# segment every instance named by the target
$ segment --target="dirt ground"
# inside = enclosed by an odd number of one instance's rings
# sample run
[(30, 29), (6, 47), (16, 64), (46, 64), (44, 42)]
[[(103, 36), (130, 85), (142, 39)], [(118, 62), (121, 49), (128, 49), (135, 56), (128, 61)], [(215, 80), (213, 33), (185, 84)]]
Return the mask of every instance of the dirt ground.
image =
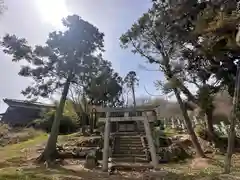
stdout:
[[(0, 148), (0, 180), (54, 180), (102, 180), (106, 179), (113, 180), (142, 180), (192, 180), (198, 179), (202, 180), (233, 179), (240, 180), (240, 154), (234, 155), (232, 173), (229, 175), (222, 175), (224, 156), (213, 156), (208, 159), (190, 159), (180, 163), (160, 164), (159, 167), (159, 171), (155, 172), (149, 169), (138, 171), (116, 170), (112, 174), (102, 172), (100, 166), (94, 170), (85, 169), (83, 165), (84, 161), (68, 159), (49, 168), (43, 165), (38, 165), (34, 163), (35, 158), (40, 154), (39, 149), (43, 149), (48, 136), (43, 134), (30, 140), (16, 144), (10, 145)], [(73, 138), (68, 136), (69, 137), (60, 137), (60, 142)], [(133, 166), (130, 163), (129, 166)], [(79, 139), (80, 137), (75, 137)]]

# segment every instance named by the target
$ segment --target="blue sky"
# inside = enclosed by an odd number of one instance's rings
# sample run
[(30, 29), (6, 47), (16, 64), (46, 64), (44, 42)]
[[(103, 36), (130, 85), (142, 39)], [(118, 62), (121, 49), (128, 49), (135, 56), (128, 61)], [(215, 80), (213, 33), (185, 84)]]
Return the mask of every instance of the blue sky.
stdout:
[[(160, 72), (146, 71), (140, 68), (139, 65), (145, 65), (145, 59), (137, 55), (135, 55), (129, 50), (121, 49), (119, 45), (119, 38), (133, 23), (135, 21), (150, 7), (150, 0), (70, 0), (65, 0), (65, 4), (66, 7), (69, 14), (77, 14), (86, 20), (98, 27), (100, 31), (105, 33), (105, 52), (104, 57), (108, 60), (112, 61), (115, 70), (123, 76), (127, 74), (127, 72), (132, 70), (136, 71), (140, 81), (140, 86), (138, 87), (136, 92), (138, 97), (147, 96), (147, 94), (144, 89), (144, 85), (152, 94), (159, 94), (155, 89), (153, 82), (158, 79), (162, 79), (162, 75)], [(1, 38), (5, 33), (13, 33), (21, 37), (25, 37), (32, 45), (45, 43), (48, 33), (59, 28), (52, 22), (46, 21), (46, 17), (52, 16), (61, 11), (58, 7), (58, 5), (49, 8), (52, 12), (44, 9), (50, 1), (61, 2), (61, 4), (64, 0), (48, 0), (44, 0), (46, 3), (40, 8), (37, 3), (38, 0), (9, 0), (5, 2), (9, 9), (0, 18), (0, 34)], [(20, 65), (16, 63), (12, 63), (10, 57), (7, 56), (0, 52), (0, 85), (0, 99), (6, 98), (23, 99), (25, 98), (19, 93), (31, 82), (27, 79), (17, 75)], [(0, 112), (4, 111), (7, 106), (0, 100)], [(152, 65), (147, 65), (150, 69), (154, 69)], [(58, 8), (58, 11), (53, 9)]]

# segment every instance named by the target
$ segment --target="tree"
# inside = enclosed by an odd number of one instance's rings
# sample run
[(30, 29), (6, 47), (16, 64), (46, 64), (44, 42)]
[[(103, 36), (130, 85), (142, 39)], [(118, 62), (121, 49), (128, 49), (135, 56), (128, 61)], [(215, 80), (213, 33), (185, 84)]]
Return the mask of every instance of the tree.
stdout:
[[(240, 62), (238, 62), (238, 68), (236, 76), (235, 88), (233, 100), (233, 107), (230, 119), (230, 125), (228, 139), (228, 147), (226, 156), (225, 160), (225, 164), (224, 167), (225, 173), (230, 173), (231, 163), (231, 161), (234, 149), (236, 132), (235, 133), (235, 128), (237, 120), (239, 120), (239, 114), (240, 110), (239, 107), (240, 99), (239, 95), (240, 85)], [(236, 41), (238, 45), (238, 37), (239, 33), (238, 31), (236, 38)], [(240, 29), (237, 30), (240, 31)]]
[(231, 163), (232, 156), (234, 151), (235, 140), (236, 134), (235, 128), (237, 120), (239, 120), (239, 111), (240, 113), (239, 104), (239, 99), (240, 81), (240, 69), (238, 66), (237, 76), (235, 85), (235, 89), (233, 101), (233, 107), (230, 119), (230, 125), (228, 137), (228, 144), (227, 153), (225, 159), (224, 172), (226, 173), (230, 173)]
[(75, 110), (78, 115), (82, 125), (82, 130), (84, 134), (85, 130), (85, 125), (89, 123), (90, 127), (90, 132), (93, 133), (94, 124), (93, 119), (91, 116), (91, 106), (95, 105), (106, 106), (119, 106), (123, 102), (119, 99), (122, 93), (122, 78), (113, 70), (112, 65), (109, 61), (103, 60), (100, 55), (98, 61), (95, 61), (94, 67), (93, 67), (88, 81), (84, 84), (80, 82), (71, 87), (71, 94), (70, 99), (72, 100)]
[[(133, 101), (134, 111), (135, 111), (136, 105), (135, 89), (135, 86), (138, 85), (139, 81), (140, 80), (136, 77), (136, 73), (135, 71), (132, 71), (128, 72), (128, 73), (124, 79), (124, 83), (126, 84), (127, 88), (129, 88), (130, 89), (132, 93)], [(137, 127), (138, 131), (140, 128), (140, 124), (137, 120), (136, 122)], [(133, 112), (135, 113), (137, 112)]]
[(90, 82), (84, 86), (84, 90), (92, 105), (100, 105), (106, 107), (106, 106), (111, 107), (121, 106), (123, 103), (120, 98), (122, 93), (122, 87), (123, 83), (122, 79), (119, 75), (118, 73), (114, 72), (114, 71), (110, 62), (108, 61), (102, 60), (104, 61), (99, 62), (98, 66), (99, 70), (94, 76)]
[(4, 48), (4, 52), (12, 56), (12, 61), (17, 62), (21, 60), (25, 60), (25, 62), (29, 64), (22, 66), (19, 75), (26, 77), (32, 78), (34, 83), (33, 86), (29, 86), (22, 93), (28, 97), (37, 96), (48, 97), (58, 89), (63, 88), (59, 105), (57, 109), (55, 117), (47, 144), (43, 153), (39, 158), (39, 161), (46, 161), (55, 160), (57, 153), (56, 148), (57, 136), (58, 138), (59, 125), (62, 114), (69, 89), (70, 84), (78, 83), (80, 82), (84, 84), (88, 81), (90, 72), (94, 70), (94, 63), (98, 60), (98, 56), (96, 56), (96, 52), (100, 52), (103, 51), (103, 40), (104, 34), (99, 32), (99, 30), (94, 26), (76, 15), (66, 17), (62, 22), (66, 29), (65, 31), (51, 32), (49, 35), (45, 46), (38, 46), (32, 47), (28, 45), (26, 39), (18, 38), (14, 35), (7, 35), (3, 38), (2, 45)]
[(124, 79), (124, 83), (126, 84), (127, 88), (131, 89), (132, 92), (133, 102), (134, 107), (136, 107), (136, 103), (135, 90), (135, 86), (138, 86), (139, 79), (136, 77), (136, 72), (132, 71), (128, 72), (128, 73)]
[(211, 73), (213, 73), (220, 81), (223, 86), (227, 87), (230, 95), (233, 96), (234, 90), (237, 67), (235, 62), (239, 59), (240, 54), (239, 48), (235, 40), (236, 36), (237, 28), (240, 18), (240, 13), (237, 9), (239, 2), (238, 0), (231, 1), (229, 0), (225, 1), (221, 0), (219, 1), (210, 1), (207, 3), (207, 7), (202, 10), (202, 15), (197, 19), (195, 29), (195, 33), (197, 37), (201, 37), (201, 41), (197, 43), (198, 48), (205, 57), (207, 57), (207, 67)]
[(6, 8), (6, 6), (4, 4), (4, 0), (0, 0), (0, 14), (2, 14)]
[[(172, 15), (167, 17), (167, 21), (171, 20), (169, 26), (169, 31), (171, 39), (175, 40), (180, 45), (186, 45), (180, 55), (186, 60), (193, 69), (195, 68), (198, 72), (209, 76), (210, 75), (218, 80), (222, 87), (228, 87), (229, 94), (233, 97), (236, 69), (237, 71), (236, 65), (234, 62), (239, 59), (239, 48), (236, 43), (235, 38), (236, 32), (236, 27), (239, 23), (240, 13), (236, 8), (239, 7), (239, 1), (237, 0), (202, 1), (192, 0), (185, 0), (181, 1), (173, 0), (167, 2), (168, 10), (168, 13)], [(206, 71), (203, 73), (202, 70)]]
[(206, 67), (206, 61), (207, 61), (206, 57), (201, 54), (197, 48), (193, 48), (191, 49), (187, 48), (182, 51), (182, 58), (186, 61), (185, 66), (183, 73), (184, 81), (191, 84), (195, 85), (195, 86), (197, 90), (197, 94), (193, 95), (195, 99), (194, 103), (201, 109), (200, 114), (201, 112), (201, 117), (205, 117), (209, 139), (214, 141), (216, 137), (213, 126), (213, 112), (215, 108), (213, 103), (215, 95), (220, 91), (222, 87), (219, 83), (219, 82)]
[[(175, 42), (179, 49), (178, 57), (184, 64), (181, 70), (186, 70), (184, 71), (178, 72), (178, 77), (183, 73), (186, 78), (181, 78), (183, 82), (191, 83), (195, 84), (198, 89), (198, 94), (194, 95), (184, 86), (179, 87), (183, 93), (187, 96), (189, 101), (196, 103), (203, 111), (206, 114), (209, 134), (214, 135), (212, 116), (214, 108), (213, 103), (209, 101), (219, 90), (227, 85), (230, 93), (233, 95), (234, 83), (234, 79), (236, 71), (236, 66), (233, 62), (239, 58), (239, 51), (236, 51), (235, 39), (236, 23), (239, 19), (238, 13), (236, 13), (237, 1), (208, 1), (186, 0), (181, 1), (175, 0), (163, 2), (165, 8), (165, 18), (162, 19), (162, 23), (167, 23), (168, 29), (168, 38)], [(159, 6), (162, 2), (156, 0), (154, 3), (156, 9), (160, 10)], [(203, 103), (203, 100), (207, 100), (207, 96), (209, 100)], [(186, 75), (185, 72), (189, 72)]]
[[(168, 10), (171, 17), (166, 18), (167, 20), (171, 19), (169, 26), (169, 33), (171, 32), (171, 38), (177, 40), (174, 42), (178, 42), (178, 45), (185, 44), (189, 47), (185, 55), (193, 55), (193, 58), (187, 58), (190, 65), (196, 65), (195, 67), (198, 71), (202, 69), (209, 74), (218, 80), (217, 84), (224, 88), (227, 87), (229, 93), (232, 97), (234, 94), (235, 81), (237, 81), (236, 75), (238, 60), (239, 62), (239, 36), (237, 33), (237, 38), (235, 37), (237, 30), (236, 28), (239, 23), (240, 18), (239, 7), (239, 1), (224, 0), (216, 1), (205, 1), (187, 0), (176, 2), (178, 1), (168, 1)], [(228, 152), (226, 159), (225, 171), (230, 172), (230, 164), (233, 147), (232, 145), (234, 141), (234, 124), (235, 115), (229, 118), (233, 121), (230, 130)], [(213, 95), (208, 93), (211, 88), (204, 86), (200, 88), (199, 97), (199, 105), (203, 104), (206, 95)], [(212, 106), (210, 102), (209, 106), (202, 106), (207, 110), (212, 109)]]
[[(78, 117), (79, 123), (81, 124), (82, 132), (84, 135), (85, 133), (85, 127), (87, 124), (90, 118), (90, 108), (89, 103), (86, 97), (86, 93), (83, 91), (83, 87), (76, 84), (77, 85), (72, 86), (70, 90), (70, 96), (71, 102), (73, 106), (74, 110)], [(91, 129), (91, 134), (92, 132), (92, 126)]]
[(168, 6), (167, 2), (159, 1), (161, 2), (154, 1), (151, 9), (146, 13), (135, 23), (132, 26), (121, 38), (122, 46), (126, 48), (130, 46), (133, 48), (133, 52), (139, 54), (147, 59), (151, 63), (158, 64), (160, 68), (165, 75), (167, 80), (172, 84), (172, 89), (176, 97), (182, 111), (184, 117), (188, 132), (190, 135), (194, 146), (199, 156), (205, 157), (204, 153), (199, 143), (196, 135), (192, 127), (191, 121), (188, 115), (180, 94), (180, 90), (185, 92), (188, 91), (181, 80), (177, 78), (174, 68), (173, 63), (179, 61), (178, 56), (182, 46), (177, 43), (171, 38), (170, 38), (172, 34), (168, 33), (169, 29), (169, 23), (172, 23), (165, 20), (168, 19)]

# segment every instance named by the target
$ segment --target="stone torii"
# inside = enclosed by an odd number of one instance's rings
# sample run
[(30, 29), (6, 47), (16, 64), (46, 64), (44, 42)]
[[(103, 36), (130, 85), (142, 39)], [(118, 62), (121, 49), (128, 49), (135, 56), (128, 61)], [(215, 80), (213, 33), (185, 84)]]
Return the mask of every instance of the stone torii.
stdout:
[[(108, 165), (109, 153), (110, 147), (109, 149), (110, 132), (110, 128), (111, 118), (114, 118), (110, 116), (111, 111), (112, 112), (119, 112), (123, 111), (132, 112), (133, 109), (131, 108), (104, 108), (106, 113), (105, 126), (104, 135), (104, 139), (103, 158), (103, 163), (102, 170), (105, 172), (109, 171), (108, 170)], [(149, 109), (147, 108), (148, 110), (143, 111), (143, 116), (128, 117), (124, 117), (124, 118), (128, 119), (139, 119), (143, 121), (145, 131), (148, 144), (152, 159), (152, 164), (155, 170), (156, 169), (157, 169), (158, 164), (158, 160), (156, 152), (156, 150), (152, 136), (151, 130), (149, 122), (149, 117), (150, 117), (148, 113)]]

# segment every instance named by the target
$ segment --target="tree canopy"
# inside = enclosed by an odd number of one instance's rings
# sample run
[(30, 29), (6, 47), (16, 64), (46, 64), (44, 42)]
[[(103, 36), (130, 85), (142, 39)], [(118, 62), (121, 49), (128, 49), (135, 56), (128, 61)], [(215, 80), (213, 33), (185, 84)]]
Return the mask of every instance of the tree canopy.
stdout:
[(101, 52), (103, 52), (104, 33), (99, 32), (98, 28), (84, 20), (76, 14), (65, 18), (61, 21), (65, 27), (65, 31), (56, 31), (49, 33), (49, 35), (45, 45), (37, 45), (33, 48), (28, 44), (27, 40), (23, 38), (19, 38), (15, 35), (7, 35), (3, 37), (2, 45), (5, 49), (3, 51), (12, 57), (12, 61), (16, 62), (24, 60), (25, 65), (23, 65), (19, 73), (22, 76), (32, 78), (34, 84), (26, 88), (22, 93), (29, 98), (36, 97), (48, 97), (58, 89), (62, 89), (62, 93), (50, 134), (47, 145), (43, 153), (39, 158), (39, 161), (48, 161), (56, 158), (56, 144), (59, 130), (60, 120), (62, 116), (65, 104), (70, 86), (74, 84), (82, 85), (83, 86), (91, 82), (93, 74), (99, 74), (99, 70), (101, 70), (98, 65), (102, 59), (101, 58)]
[(25, 38), (19, 38), (14, 35), (7, 34), (3, 39), (2, 44), (4, 48), (4, 52), (12, 56), (12, 61), (16, 62), (24, 59), (27, 65), (23, 65), (19, 73), (20, 76), (29, 77), (33, 79), (34, 83), (33, 85), (26, 88), (22, 93), (28, 97), (38, 96), (47, 97), (53, 93), (58, 89), (63, 87), (64, 83), (64, 79), (70, 78), (70, 83), (81, 83), (83, 84), (89, 80), (89, 72), (93, 71), (95, 66), (94, 65), (99, 58), (93, 53), (97, 51), (103, 51), (103, 40), (104, 34), (99, 32), (97, 28), (82, 19), (76, 15), (71, 16), (63, 20), (63, 25), (68, 29), (64, 32), (56, 31), (50, 33), (46, 42), (46, 45), (42, 46), (38, 45), (34, 47), (29, 46)]
[(122, 86), (123, 82), (121, 77), (120, 77), (118, 73), (114, 72), (114, 70), (112, 67), (111, 63), (105, 60), (99, 62), (98, 69), (99, 67), (99, 72), (95, 74), (93, 76), (91, 81), (84, 86), (84, 90), (86, 93), (89, 99), (91, 104), (96, 105), (108, 106), (113, 107), (122, 105), (123, 102), (119, 99), (122, 93)]

